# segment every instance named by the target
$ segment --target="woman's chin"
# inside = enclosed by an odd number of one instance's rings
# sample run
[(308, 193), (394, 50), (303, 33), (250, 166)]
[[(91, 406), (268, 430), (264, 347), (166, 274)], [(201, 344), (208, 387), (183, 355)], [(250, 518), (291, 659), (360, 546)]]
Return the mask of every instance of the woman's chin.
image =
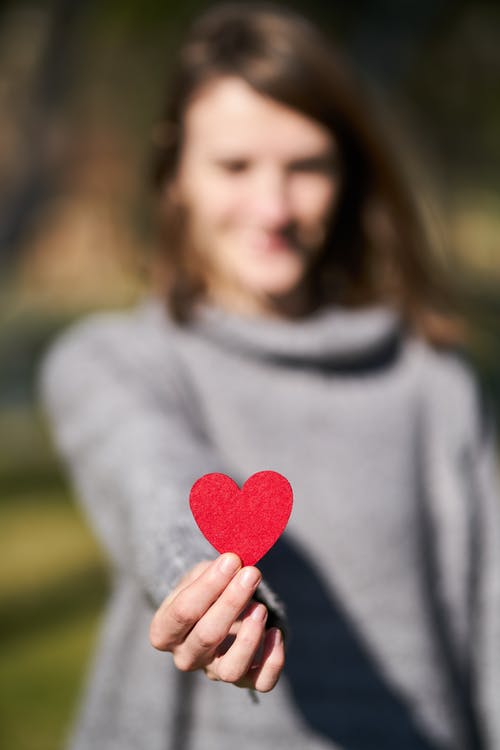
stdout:
[(280, 315), (285, 313), (292, 316), (303, 313), (308, 296), (304, 288), (305, 272), (303, 266), (298, 264), (290, 264), (280, 268), (267, 266), (259, 268), (253, 267), (250, 272), (240, 273), (236, 272), (231, 278), (223, 279), (211, 285), (211, 298), (223, 306), (236, 312), (242, 312), (252, 314), (261, 314)]
[(246, 289), (243, 295), (256, 310), (263, 314), (293, 317), (302, 315), (308, 312), (309, 296), (303, 288), (303, 275), (290, 279), (267, 279), (267, 283), (263, 283)]
[(263, 269), (260, 273), (255, 273), (245, 279), (241, 279), (243, 286), (254, 293), (258, 296), (276, 298), (293, 296), (296, 291), (301, 287), (304, 279), (304, 270), (302, 266), (300, 267), (294, 267), (278, 269)]

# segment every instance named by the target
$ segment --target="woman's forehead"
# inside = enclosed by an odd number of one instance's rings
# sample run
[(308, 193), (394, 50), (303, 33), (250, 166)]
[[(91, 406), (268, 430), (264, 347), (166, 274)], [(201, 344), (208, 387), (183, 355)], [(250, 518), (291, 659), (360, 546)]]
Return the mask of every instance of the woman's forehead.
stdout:
[(333, 137), (326, 127), (305, 115), (257, 92), (242, 79), (235, 77), (216, 79), (200, 91), (188, 107), (185, 117), (185, 141), (197, 150), (210, 150), (229, 152), (244, 149), (270, 149), (284, 156), (301, 152), (333, 151), (335, 145)]

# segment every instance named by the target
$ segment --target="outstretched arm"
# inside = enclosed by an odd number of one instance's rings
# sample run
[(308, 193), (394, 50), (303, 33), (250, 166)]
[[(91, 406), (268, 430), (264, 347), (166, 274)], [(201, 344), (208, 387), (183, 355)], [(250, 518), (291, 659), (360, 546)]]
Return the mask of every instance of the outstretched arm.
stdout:
[[(115, 567), (138, 579), (154, 608), (160, 607), (152, 628), (153, 645), (172, 652), (180, 669), (203, 668), (210, 677), (268, 690), (280, 668), (272, 667), (273, 660), (279, 661), (282, 643), (271, 649), (273, 639), (280, 640), (275, 630), (264, 633), (266, 621), (282, 623), (283, 612), (262, 585), (256, 593), (260, 579), (247, 589), (238, 584), (244, 571), (222, 578), (218, 567), (210, 568), (198, 581), (199, 561), (213, 559), (215, 552), (198, 530), (190, 512), (188, 501), (190, 486), (202, 474), (225, 469), (204, 431), (194, 399), (167, 343), (165, 331), (156, 332), (131, 316), (119, 315), (93, 318), (78, 325), (58, 341), (46, 357), (41, 374), (42, 399), (51, 420), (56, 442), (67, 464), (88, 517), (102, 541)], [(187, 608), (188, 627), (178, 632), (171, 630), (180, 609)], [(245, 670), (245, 660), (253, 660), (257, 640), (262, 651), (259, 669)], [(202, 655), (195, 643), (200, 630), (203, 638), (207, 628), (213, 629)], [(250, 604), (253, 595), (267, 606)], [(257, 575), (256, 569), (246, 568), (247, 573)], [(198, 600), (205, 603), (200, 611)]]

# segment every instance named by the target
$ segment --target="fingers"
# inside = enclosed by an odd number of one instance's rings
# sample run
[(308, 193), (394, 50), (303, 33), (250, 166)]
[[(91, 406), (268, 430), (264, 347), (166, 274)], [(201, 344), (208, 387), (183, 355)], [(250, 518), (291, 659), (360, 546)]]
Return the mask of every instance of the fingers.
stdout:
[(265, 632), (267, 609), (262, 603), (249, 603), (262, 578), (259, 569), (252, 567), (241, 568), (241, 561), (233, 553), (226, 553), (213, 562), (205, 561), (192, 568), (160, 607), (153, 619), (150, 630), (151, 644), (158, 649), (172, 652), (176, 666), (184, 672), (203, 667), (208, 677), (265, 692), (271, 690), (279, 679), (284, 663), (284, 646), (281, 631), (275, 628)]
[(262, 658), (259, 666), (254, 669), (250, 669), (247, 675), (250, 683), (248, 686), (260, 692), (268, 692), (273, 689), (279, 678), (285, 662), (285, 655), (283, 637), (281, 631), (277, 628), (273, 628), (266, 632), (264, 641)]
[(267, 618), (267, 608), (261, 604), (253, 603), (247, 610), (241, 622), (235, 637), (231, 639), (227, 649), (223, 648), (222, 653), (214, 658), (205, 671), (210, 678), (232, 683), (237, 683), (244, 678), (250, 668), (263, 640), (265, 623)]
[(285, 655), (283, 639), (281, 631), (277, 628), (264, 632), (267, 609), (263, 617), (256, 610), (264, 605), (255, 605), (251, 615), (245, 618), (235, 639), (224, 655), (215, 658), (205, 669), (207, 676), (213, 680), (219, 680), (232, 683), (243, 688), (250, 688), (260, 692), (268, 692), (274, 688), (279, 679), (285, 663)]
[(200, 562), (185, 574), (178, 584), (172, 591), (160, 606), (165, 607), (172, 602), (175, 597), (184, 589), (200, 576), (203, 571), (213, 564), (213, 561), (207, 560)]
[(261, 573), (255, 568), (249, 566), (240, 571), (241, 563), (238, 557), (231, 553), (227, 553), (199, 572), (200, 568), (193, 569), (174, 592), (162, 604), (153, 619), (150, 630), (150, 639), (153, 646), (160, 650), (175, 651), (176, 663), (181, 669), (194, 669), (205, 664), (207, 654), (212, 653), (227, 635), (233, 623), (245, 608), (261, 580)]
[(233, 624), (247, 606), (261, 579), (261, 575), (257, 568), (251, 567), (245, 567), (237, 573), (217, 599), (186, 636), (183, 642), (178, 644), (175, 650), (174, 659), (176, 666), (182, 670), (190, 670), (205, 666), (213, 657), (217, 649), (230, 632)]
[(170, 596), (165, 599), (153, 618), (150, 629), (150, 639), (153, 646), (160, 650), (170, 650), (181, 641), (218, 598), (241, 567), (241, 562), (237, 556), (231, 553), (226, 553), (205, 568), (200, 569), (199, 565), (192, 569)]
[(195, 580), (209, 567), (215, 562), (211, 560), (203, 560), (197, 564), (186, 573), (180, 581), (177, 587), (173, 590), (177, 592), (177, 593)]

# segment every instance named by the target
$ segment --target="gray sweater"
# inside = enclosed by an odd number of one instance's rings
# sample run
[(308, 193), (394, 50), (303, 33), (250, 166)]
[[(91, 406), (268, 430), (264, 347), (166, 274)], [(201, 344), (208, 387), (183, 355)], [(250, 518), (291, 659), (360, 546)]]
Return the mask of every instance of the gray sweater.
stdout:
[[(491, 434), (470, 370), (454, 355), (434, 350), (408, 335), (393, 312), (381, 308), (352, 312), (332, 307), (297, 323), (246, 319), (206, 307), (188, 327), (171, 324), (160, 302), (150, 298), (130, 312), (96, 314), (72, 327), (50, 349), (41, 372), (42, 397), (81, 501), (111, 560), (114, 585), (82, 707), (71, 742), (72, 750), (318, 750), (408, 750), (500, 748), (500, 523)], [(247, 691), (209, 680), (201, 673), (183, 674), (174, 669), (170, 655), (157, 652), (148, 644), (148, 628), (154, 609), (190, 565), (217, 554), (203, 538), (189, 512), (188, 492), (195, 479), (206, 472), (223, 471), (239, 482), (263, 468), (287, 475), (295, 491), (294, 511), (284, 536), (260, 563), (267, 584), (286, 605), (290, 634), (286, 669), (276, 688), (253, 703)], [(269, 591), (261, 593), (272, 609), (280, 609)]]

